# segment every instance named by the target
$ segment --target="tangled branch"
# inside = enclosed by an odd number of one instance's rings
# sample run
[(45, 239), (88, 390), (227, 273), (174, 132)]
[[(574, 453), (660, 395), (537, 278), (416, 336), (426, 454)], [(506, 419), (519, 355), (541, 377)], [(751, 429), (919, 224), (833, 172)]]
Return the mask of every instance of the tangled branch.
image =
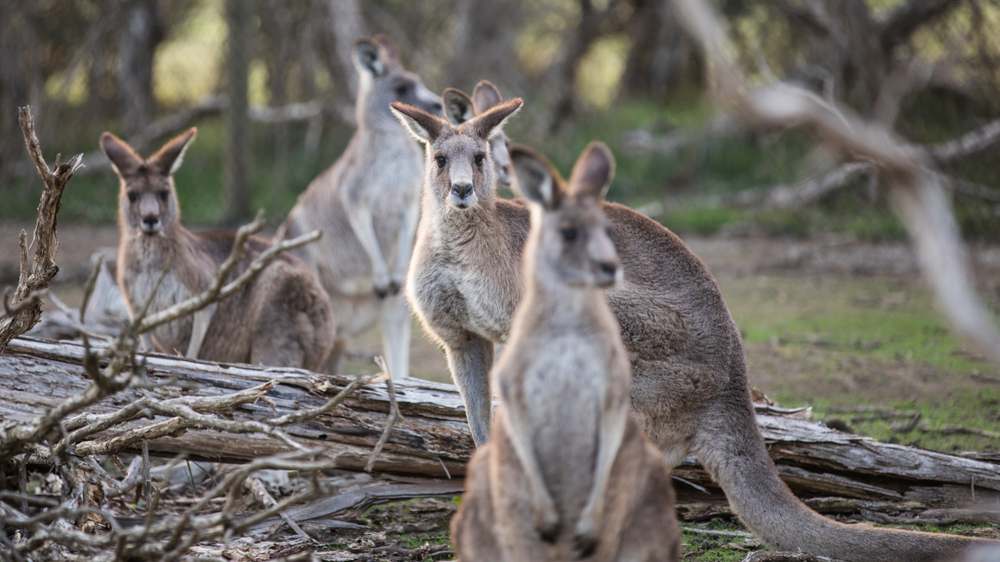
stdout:
[(69, 180), (82, 166), (82, 155), (77, 155), (64, 164), (60, 164), (60, 155), (57, 155), (54, 167), (50, 170), (43, 156), (39, 141), (34, 130), (34, 121), (29, 107), (19, 108), (19, 123), (30, 155), (44, 183), (44, 189), (39, 206), (32, 244), (34, 248), (34, 256), (29, 266), (26, 232), (22, 231), (19, 238), (20, 256), (20, 276), (11, 301), (3, 294), (5, 314), (0, 317), (0, 354), (2, 354), (10, 340), (31, 329), (41, 319), (41, 302), (36, 293), (46, 288), (58, 271), (54, 258), (58, 248), (58, 240), (56, 236), (56, 220), (63, 192)]

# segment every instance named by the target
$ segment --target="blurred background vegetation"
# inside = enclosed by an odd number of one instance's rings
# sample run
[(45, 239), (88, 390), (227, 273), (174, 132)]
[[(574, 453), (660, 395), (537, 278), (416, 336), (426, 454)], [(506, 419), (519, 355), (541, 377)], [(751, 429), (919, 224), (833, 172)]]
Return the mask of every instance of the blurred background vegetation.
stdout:
[[(708, 103), (705, 64), (683, 32), (668, 4), (658, 0), (438, 0), (419, 2), (404, 0), (0, 0), (0, 220), (34, 217), (38, 185), (17, 128), (15, 107), (31, 104), (47, 151), (91, 154), (87, 169), (65, 195), (61, 220), (109, 223), (115, 219), (117, 182), (98, 151), (99, 133), (109, 129), (147, 155), (182, 128), (197, 124), (200, 133), (176, 179), (187, 223), (206, 227), (243, 220), (252, 209), (265, 208), (272, 223), (281, 221), (307, 183), (339, 155), (353, 131), (351, 46), (357, 36), (386, 32), (401, 46), (405, 63), (435, 92), (450, 86), (469, 91), (480, 78), (494, 81), (505, 95), (525, 97), (525, 109), (509, 128), (511, 138), (543, 150), (564, 172), (588, 140), (601, 139), (613, 148), (620, 166), (609, 198), (640, 208), (680, 233), (759, 233), (798, 236), (837, 231), (862, 239), (894, 239), (905, 235), (883, 199), (877, 179), (863, 175), (815, 201), (789, 208), (750, 207), (739, 194), (781, 185), (795, 186), (830, 171), (836, 164), (801, 132), (741, 133)], [(1000, 4), (987, 0), (724, 0), (719, 4), (731, 26), (746, 66), (756, 69), (758, 80), (792, 79), (869, 117), (891, 123), (901, 136), (917, 144), (950, 140), (1000, 117)], [(977, 195), (954, 193), (954, 204), (967, 239), (1000, 240), (1000, 160), (992, 149), (950, 162), (944, 172), (987, 190)], [(250, 132), (236, 140), (226, 133), (236, 126)]]

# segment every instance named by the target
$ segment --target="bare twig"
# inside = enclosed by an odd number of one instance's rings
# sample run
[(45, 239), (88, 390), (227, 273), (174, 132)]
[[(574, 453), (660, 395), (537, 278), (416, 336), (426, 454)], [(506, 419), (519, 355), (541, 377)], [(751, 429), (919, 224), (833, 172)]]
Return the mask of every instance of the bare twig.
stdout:
[[(58, 271), (54, 258), (58, 248), (56, 233), (57, 216), (63, 192), (68, 182), (81, 165), (81, 155), (75, 156), (64, 164), (59, 164), (57, 155), (55, 168), (50, 170), (46, 163), (37, 137), (34, 130), (34, 122), (28, 106), (19, 109), (19, 121), (29, 153), (44, 184), (33, 239), (34, 254), (30, 267), (28, 263), (28, 249), (26, 245), (26, 235), (22, 232), (20, 239), (21, 265), (19, 281), (9, 309), (17, 311), (11, 317), (0, 319), (0, 355), (11, 339), (29, 330), (41, 319), (41, 302), (30, 296), (46, 288)], [(18, 309), (23, 300), (31, 303)], [(8, 308), (5, 296), (4, 307)]]
[(365, 468), (365, 472), (370, 472), (375, 464), (378, 455), (387, 441), (392, 429), (398, 420), (402, 419), (396, 399), (395, 389), (393, 383), (392, 378), (385, 361), (382, 356), (376, 356), (375, 361), (386, 376), (386, 382), (389, 390), (390, 410), (384, 431), (376, 445)]

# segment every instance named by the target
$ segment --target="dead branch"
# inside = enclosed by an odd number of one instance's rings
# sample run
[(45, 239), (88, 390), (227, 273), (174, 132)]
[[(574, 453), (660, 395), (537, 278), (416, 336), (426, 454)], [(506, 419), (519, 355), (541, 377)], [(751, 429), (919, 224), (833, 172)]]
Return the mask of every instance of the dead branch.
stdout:
[(907, 2), (891, 11), (879, 22), (880, 30), (880, 39), (883, 49), (889, 51), (908, 40), (909, 38), (920, 26), (958, 4), (960, 0), (908, 0)]
[(386, 425), (382, 435), (377, 443), (365, 468), (365, 472), (371, 472), (378, 456), (388, 439), (392, 429), (398, 421), (402, 419), (396, 399), (395, 388), (387, 364), (382, 356), (376, 356), (375, 361), (380, 368), (386, 375), (386, 381), (389, 392), (390, 406), (390, 411)]
[[(273, 508), (277, 503), (275, 499), (269, 494), (263, 483), (259, 479), (250, 477), (244, 483), (244, 487), (254, 496), (256, 500), (266, 508)], [(302, 530), (296, 522), (284, 512), (278, 514), (284, 522), (298, 535), (304, 539), (314, 543), (312, 538)]]
[(783, 82), (752, 90), (734, 55), (734, 51), (719, 17), (706, 2), (674, 0), (674, 4), (685, 26), (712, 62), (716, 98), (752, 127), (783, 127), (804, 126), (812, 130), (825, 145), (855, 160), (872, 164), (888, 188), (889, 197), (915, 243), (924, 273), (934, 289), (941, 308), (957, 334), (995, 362), (1000, 363), (1000, 330), (975, 295), (965, 250), (958, 233), (958, 228), (944, 189), (937, 175), (926, 172), (932, 165), (926, 153), (899, 142), (885, 126), (865, 122), (846, 109), (835, 105), (801, 88)]
[(239, 277), (225, 285), (234, 267), (241, 261), (246, 248), (246, 242), (249, 236), (261, 230), (264, 225), (264, 213), (261, 209), (253, 222), (238, 229), (232, 252), (220, 267), (210, 287), (202, 293), (145, 318), (138, 322), (135, 328), (137, 333), (145, 333), (161, 325), (200, 310), (212, 303), (227, 298), (253, 279), (282, 252), (303, 246), (321, 238), (321, 231), (316, 230), (293, 239), (281, 242), (272, 246), (260, 254)]
[(45, 289), (59, 270), (54, 261), (58, 248), (58, 240), (56, 234), (57, 213), (60, 207), (62, 194), (68, 182), (81, 167), (81, 154), (60, 165), (60, 155), (56, 157), (54, 168), (50, 170), (45, 160), (37, 137), (34, 130), (34, 122), (28, 106), (19, 109), (19, 122), (30, 155), (44, 184), (33, 238), (34, 254), (30, 267), (28, 263), (28, 248), (26, 244), (26, 234), (22, 231), (19, 242), (21, 252), (19, 281), (12, 300), (9, 304), (4, 294), (4, 306), (8, 313), (0, 317), (0, 354), (2, 354), (10, 340), (31, 329), (41, 319), (41, 303), (34, 294)]

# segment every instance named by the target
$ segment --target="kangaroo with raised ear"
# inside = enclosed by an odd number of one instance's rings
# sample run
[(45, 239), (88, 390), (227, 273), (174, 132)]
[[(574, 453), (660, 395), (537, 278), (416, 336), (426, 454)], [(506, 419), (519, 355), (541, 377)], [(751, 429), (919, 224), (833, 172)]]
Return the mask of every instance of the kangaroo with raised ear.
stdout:
[[(740, 335), (716, 284), (705, 266), (678, 237), (656, 222), (620, 204), (601, 202), (622, 265), (623, 281), (604, 295), (618, 321), (634, 375), (630, 402), (638, 423), (673, 468), (690, 452), (696, 454), (727, 495), (734, 510), (756, 535), (775, 549), (803, 551), (845, 560), (892, 562), (899, 560), (939, 560), (990, 541), (954, 536), (849, 526), (826, 519), (802, 504), (779, 478), (757, 427), (747, 377), (747, 365)], [(407, 298), (429, 334), (444, 348), (450, 370), (464, 400), (472, 434), (478, 446), (487, 443), (492, 414), (489, 375), (493, 362), (494, 344), (507, 342), (514, 309), (522, 297), (520, 259), (530, 222), (530, 213), (521, 201), (497, 198), (495, 191), (496, 174), (487, 142), (521, 101), (503, 102), (457, 126), (413, 108), (395, 107), (401, 118), (427, 146), (427, 166), (417, 242), (407, 281)], [(521, 190), (558, 183), (558, 175), (543, 156), (521, 147), (512, 147), (511, 156)]]
[[(473, 117), (486, 111), (496, 105), (502, 103), (503, 99), (497, 87), (487, 80), (483, 80), (476, 84), (471, 97), (460, 90), (449, 88), (443, 92), (442, 97), (445, 115), (452, 124), (457, 126)], [(508, 148), (510, 140), (504, 131), (500, 131), (497, 135), (489, 140), (491, 154), (496, 172), (496, 179), (498, 187), (511, 187), (511, 178), (513, 174)]]
[(680, 537), (668, 467), (660, 452), (646, 439), (628, 408), (632, 374), (617, 322), (601, 292), (621, 278), (620, 264), (599, 201), (612, 176), (613, 158), (606, 146), (593, 142), (582, 154), (569, 181), (527, 185), (524, 194), (532, 203), (532, 223), (523, 258), (524, 297), (515, 310), (507, 346), (491, 374), (500, 398), (490, 440), (472, 458), (465, 496), (451, 526), (458, 559), (504, 561), (586, 559), (596, 561), (673, 561), (679, 559)]
[(410, 313), (400, 292), (409, 264), (417, 225), (423, 161), (420, 148), (389, 111), (389, 102), (401, 101), (436, 114), (442, 110), (439, 98), (424, 87), (419, 77), (403, 68), (398, 47), (388, 38), (380, 35), (373, 39), (360, 38), (355, 45), (355, 66), (360, 77), (355, 109), (357, 129), (344, 152), (330, 167), (311, 182), (276, 233), (275, 240), (290, 239), (315, 229), (323, 229), (324, 235), (320, 241), (295, 251), (316, 273), (330, 296), (337, 322), (337, 340), (326, 366), (327, 373), (342, 372), (346, 343), (378, 322), (383, 336), (384, 353), (394, 378), (406, 378), (409, 372)]
[[(120, 179), (119, 214), (120, 243), (118, 253), (117, 280), (131, 317), (151, 298), (149, 312), (154, 313), (208, 289), (218, 269), (231, 252), (236, 238), (234, 232), (194, 233), (183, 227), (173, 177), (197, 131), (194, 127), (145, 160), (121, 139), (105, 131), (99, 142)], [(313, 272), (299, 259), (284, 253), (237, 293), (194, 314), (160, 326), (153, 331), (151, 339), (157, 350), (166, 353), (184, 352), (187, 357), (219, 361), (295, 367), (317, 370), (325, 361), (334, 338), (335, 324), (329, 298)], [(230, 275), (234, 280), (272, 243), (251, 235), (245, 256)], [(166, 263), (170, 266), (156, 293), (152, 293)]]

